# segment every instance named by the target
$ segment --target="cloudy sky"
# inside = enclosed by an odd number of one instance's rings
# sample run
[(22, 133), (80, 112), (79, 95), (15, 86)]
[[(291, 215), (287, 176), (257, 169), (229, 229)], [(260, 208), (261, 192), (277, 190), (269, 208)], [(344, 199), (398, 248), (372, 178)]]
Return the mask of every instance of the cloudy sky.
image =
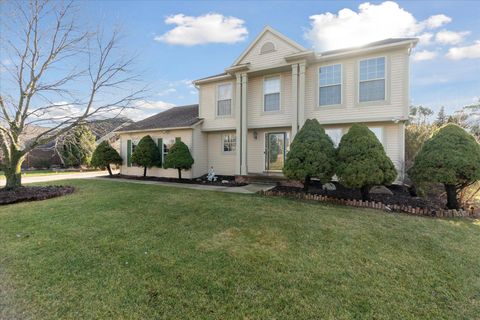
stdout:
[(125, 36), (125, 51), (138, 54), (137, 68), (142, 71), (142, 78), (153, 89), (147, 101), (139, 103), (140, 109), (128, 115), (138, 119), (175, 105), (191, 104), (198, 101), (197, 90), (190, 84), (192, 80), (221, 72), (234, 61), (262, 29), (265, 25), (269, 25), (306, 47), (321, 51), (362, 44), (391, 37), (419, 37), (420, 42), (412, 55), (411, 72), (411, 98), (413, 104), (427, 106), (437, 110), (443, 105), (449, 113), (480, 98), (480, 24), (478, 16), (480, 2), (472, 1), (385, 1), (359, 2), (353, 1), (284, 1), (280, 2), (200, 1), (133, 1), (84, 1), (79, 3), (85, 23), (109, 26), (120, 26)]

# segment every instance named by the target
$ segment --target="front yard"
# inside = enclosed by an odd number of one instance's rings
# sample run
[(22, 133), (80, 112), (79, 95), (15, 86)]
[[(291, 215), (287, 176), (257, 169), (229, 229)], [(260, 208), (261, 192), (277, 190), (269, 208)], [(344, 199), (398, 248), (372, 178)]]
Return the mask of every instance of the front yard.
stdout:
[(105, 181), (70, 180), (61, 182), (77, 187), (77, 192), (72, 195), (50, 200), (0, 207), (0, 318), (70, 319), (110, 318), (114, 319), (189, 318), (236, 318), (255, 319), (278, 318), (363, 318), (428, 319), (455, 318), (474, 319), (480, 312), (480, 220), (445, 220), (415, 217), (284, 199)]

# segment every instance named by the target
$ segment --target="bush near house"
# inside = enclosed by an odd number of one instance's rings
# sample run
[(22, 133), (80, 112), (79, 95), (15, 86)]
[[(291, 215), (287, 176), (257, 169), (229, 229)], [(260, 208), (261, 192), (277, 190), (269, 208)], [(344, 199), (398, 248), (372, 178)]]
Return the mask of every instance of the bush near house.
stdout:
[(111, 147), (107, 141), (102, 141), (97, 147), (94, 152), (92, 156), (91, 165), (94, 167), (101, 168), (103, 171), (106, 167), (111, 177), (112, 173), (110, 165), (113, 164), (117, 165), (121, 165), (123, 160), (117, 151), (112, 147)]
[(337, 151), (337, 168), (336, 173), (339, 179), (340, 183), (350, 188), (360, 189), (362, 196), (362, 200), (369, 200), (369, 190), (376, 185), (387, 185), (392, 183), (397, 176), (397, 172), (391, 160), (387, 155), (382, 145), (373, 132), (369, 130), (366, 126), (358, 124), (354, 124), (342, 138)]
[(308, 119), (293, 140), (288, 153), (283, 171), (286, 177), (293, 179), (304, 181), (304, 190), (308, 192), (311, 178), (317, 178), (323, 183), (330, 181), (335, 172), (336, 155), (334, 144), (316, 119)]
[(177, 140), (170, 149), (165, 159), (164, 168), (174, 168), (178, 170), (179, 179), (182, 179), (181, 174), (181, 170), (187, 170), (191, 168), (194, 162), (194, 160), (189, 150), (187, 145), (180, 140)]
[(160, 159), (160, 154), (158, 150), (157, 146), (151, 136), (147, 135), (142, 138), (139, 142), (134, 151), (132, 155), (132, 161), (139, 166), (144, 167), (144, 171), (143, 176), (145, 177), (147, 172), (147, 168), (150, 168), (154, 166), (159, 165)]
[(447, 207), (450, 209), (459, 209), (458, 195), (464, 188), (480, 180), (480, 146), (473, 136), (457, 125), (453, 124), (447, 124), (436, 131), (430, 139), (425, 142), (422, 148), (415, 158), (413, 167), (408, 172), (414, 181), (422, 183), (443, 183), (447, 194)]

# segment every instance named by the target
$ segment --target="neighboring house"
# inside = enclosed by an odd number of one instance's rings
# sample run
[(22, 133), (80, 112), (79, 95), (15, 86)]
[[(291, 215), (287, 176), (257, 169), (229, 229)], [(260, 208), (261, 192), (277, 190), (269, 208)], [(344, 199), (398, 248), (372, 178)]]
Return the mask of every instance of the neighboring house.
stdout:
[[(130, 156), (141, 137), (148, 134), (163, 145), (165, 153), (177, 137), (189, 146), (195, 161), (193, 169), (188, 173), (191, 178), (205, 174), (211, 166), (218, 175), (252, 175), (277, 174), (281, 172), (290, 143), (307, 118), (315, 118), (322, 124), (334, 142), (338, 144), (342, 136), (353, 123), (364, 123), (375, 133), (398, 169), (400, 179), (404, 171), (405, 127), (409, 112), (409, 55), (418, 40), (414, 38), (388, 39), (360, 47), (318, 53), (308, 50), (267, 26), (261, 33), (224, 73), (194, 81), (199, 91), (199, 105), (174, 108), (121, 129), (121, 154), (126, 160), (120, 171), (125, 174), (142, 175), (142, 170), (131, 163)], [(176, 176), (176, 171), (154, 168), (148, 174), (162, 176)]]

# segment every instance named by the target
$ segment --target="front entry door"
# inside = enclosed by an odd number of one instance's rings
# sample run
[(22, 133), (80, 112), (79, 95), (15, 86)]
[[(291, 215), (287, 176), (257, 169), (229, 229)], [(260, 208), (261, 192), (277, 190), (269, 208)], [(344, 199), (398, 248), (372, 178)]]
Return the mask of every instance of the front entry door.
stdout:
[(285, 160), (287, 140), (286, 134), (287, 133), (283, 132), (278, 133), (266, 133), (265, 154), (265, 171), (281, 171), (283, 168)]

